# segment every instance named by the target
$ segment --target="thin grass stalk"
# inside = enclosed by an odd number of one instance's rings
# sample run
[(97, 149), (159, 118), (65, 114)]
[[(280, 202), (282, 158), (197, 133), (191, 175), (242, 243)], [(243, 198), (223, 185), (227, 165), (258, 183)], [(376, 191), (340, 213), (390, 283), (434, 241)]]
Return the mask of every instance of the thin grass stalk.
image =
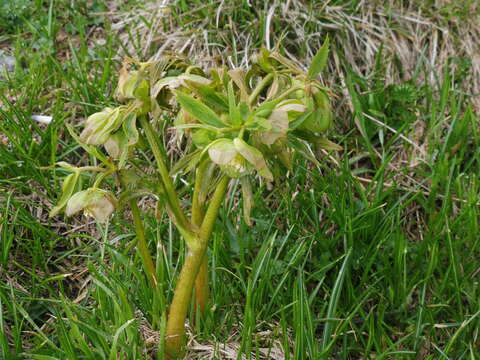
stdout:
[(130, 200), (130, 207), (132, 212), (135, 229), (137, 240), (137, 244), (141, 257), (144, 268), (153, 289), (157, 289), (158, 283), (156, 276), (156, 269), (153, 261), (148, 249), (148, 246), (146, 241), (144, 228), (143, 223), (141, 219), (140, 212), (139, 208), (135, 200)]

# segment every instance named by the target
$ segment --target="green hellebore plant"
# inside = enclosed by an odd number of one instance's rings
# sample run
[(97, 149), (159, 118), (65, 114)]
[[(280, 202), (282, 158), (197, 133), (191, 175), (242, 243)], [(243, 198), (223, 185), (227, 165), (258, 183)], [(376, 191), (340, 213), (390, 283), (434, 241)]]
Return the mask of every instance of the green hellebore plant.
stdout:
[[(315, 79), (327, 63), (328, 38), (306, 72), (278, 53), (263, 49), (253, 57), (254, 66), (247, 71), (240, 69), (213, 68), (206, 72), (178, 57), (170, 57), (154, 62), (142, 63), (128, 58), (122, 68), (115, 96), (122, 105), (104, 110), (89, 117), (79, 138), (70, 127), (71, 133), (84, 149), (100, 161), (101, 166), (77, 168), (64, 163), (58, 164), (72, 173), (65, 178), (58, 205), (52, 209), (51, 217), (63, 210), (70, 216), (82, 210), (100, 221), (107, 220), (115, 207), (130, 207), (136, 231), (138, 248), (148, 279), (156, 290), (159, 286), (154, 263), (150, 254), (137, 201), (142, 197), (155, 194), (186, 243), (188, 249), (184, 265), (177, 280), (166, 326), (165, 349), (168, 358), (174, 359), (183, 357), (185, 342), (185, 321), (192, 294), (195, 288), (195, 309), (202, 313), (208, 305), (207, 248), (221, 206), (232, 181), (240, 181), (244, 218), (248, 225), (252, 225), (250, 213), (253, 205), (252, 184), (255, 179), (270, 183), (283, 172), (290, 170), (295, 157), (299, 155), (315, 161), (311, 147), (321, 147), (331, 150), (340, 148), (322, 136), (331, 124), (332, 116), (329, 101), (329, 91)], [(138, 173), (137, 150), (141, 143), (143, 153), (148, 145), (156, 163), (158, 175), (154, 177)], [(177, 147), (183, 152), (179, 159), (167, 153), (158, 139), (167, 135), (156, 129), (158, 125), (175, 127)], [(174, 179), (180, 176), (190, 178), (194, 185), (190, 209), (185, 207)], [(95, 181), (92, 187), (82, 191), (79, 179), (82, 174), (95, 174)], [(104, 146), (108, 156), (95, 146)], [(174, 162), (170, 170), (166, 164)]]

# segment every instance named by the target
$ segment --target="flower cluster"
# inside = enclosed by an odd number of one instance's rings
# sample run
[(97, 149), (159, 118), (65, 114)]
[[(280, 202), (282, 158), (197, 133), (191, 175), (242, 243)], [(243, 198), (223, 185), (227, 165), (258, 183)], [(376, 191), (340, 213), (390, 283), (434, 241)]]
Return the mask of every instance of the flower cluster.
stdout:
[[(102, 170), (94, 187), (85, 190), (77, 189), (79, 170), (75, 171), (65, 179), (64, 190), (58, 205), (52, 211), (52, 216), (64, 209), (68, 216), (82, 210), (100, 220), (106, 220), (117, 203), (113, 193), (96, 188), (105, 176), (128, 166), (128, 159), (144, 134), (136, 119), (145, 117), (154, 122), (164, 121), (162, 114), (168, 113), (174, 127), (186, 140), (186, 156), (175, 167), (176, 171), (192, 170), (200, 163), (207, 161), (216, 166), (217, 171), (231, 178), (240, 178), (242, 186), (249, 191), (243, 191), (244, 198), (251, 196), (251, 176), (257, 174), (270, 183), (282, 169), (291, 169), (294, 153), (308, 154), (311, 144), (335, 149), (336, 145), (321, 136), (331, 126), (330, 92), (316, 79), (324, 64), (328, 47), (328, 41), (313, 60), (312, 65), (307, 72), (278, 53), (263, 49), (252, 58), (252, 67), (247, 71), (239, 68), (231, 69), (221, 67), (205, 71), (178, 58), (167, 58), (154, 62), (140, 62), (130, 59), (126, 59), (121, 70), (115, 97), (121, 105), (115, 108), (108, 107), (88, 117), (82, 132), (77, 139), (87, 149), (102, 146), (108, 155), (99, 157), (110, 170)], [(246, 206), (252, 203), (251, 199), (243, 199)], [(250, 209), (245, 209), (247, 220)], [(92, 154), (99, 154), (101, 150), (97, 149)]]

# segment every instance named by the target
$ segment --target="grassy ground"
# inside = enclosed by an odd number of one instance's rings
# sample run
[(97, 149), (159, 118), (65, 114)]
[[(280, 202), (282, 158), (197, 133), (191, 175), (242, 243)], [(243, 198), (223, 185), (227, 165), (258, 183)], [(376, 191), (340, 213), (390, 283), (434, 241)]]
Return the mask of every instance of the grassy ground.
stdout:
[[(280, 50), (305, 66), (327, 32), (332, 36), (333, 50), (324, 82), (335, 90), (337, 120), (330, 136), (345, 148), (340, 152), (320, 154), (321, 166), (310, 167), (300, 161), (283, 185), (273, 191), (263, 188), (256, 191), (253, 229), (244, 225), (234, 190), (225, 205), (209, 254), (214, 305), (205, 320), (190, 328), (189, 359), (257, 359), (480, 359), (480, 236), (480, 124), (478, 115), (479, 65), (475, 35), (480, 32), (476, 2), (393, 1), (387, 5), (378, 1), (282, 2), (274, 6), (262, 1), (176, 1), (172, 7), (145, 2), (61, 1), (0, 1), (15, 7), (16, 17), (0, 11), (0, 48), (17, 59), (15, 71), (0, 79), (0, 359), (128, 359), (161, 358), (157, 353), (159, 305), (155, 304), (137, 254), (131, 249), (135, 239), (131, 225), (116, 217), (105, 227), (81, 217), (48, 219), (48, 212), (58, 196), (62, 171), (40, 169), (63, 160), (81, 164), (89, 159), (65, 131), (64, 122), (78, 124), (84, 117), (112, 102), (112, 91), (123, 54), (145, 59), (178, 49), (204, 63), (225, 62), (246, 66), (250, 54), (261, 45), (275, 46), (281, 38)], [(157, 220), (150, 199), (145, 200), (147, 230), (167, 298), (171, 298), (173, 283), (182, 261), (183, 246), (165, 217)], [(31, 114), (53, 115), (53, 122), (47, 126), (31, 121)]]

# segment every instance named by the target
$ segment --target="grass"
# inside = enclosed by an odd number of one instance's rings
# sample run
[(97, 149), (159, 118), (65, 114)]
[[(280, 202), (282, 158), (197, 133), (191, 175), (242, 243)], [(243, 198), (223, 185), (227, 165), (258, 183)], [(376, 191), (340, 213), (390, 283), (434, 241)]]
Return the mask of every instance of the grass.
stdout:
[[(436, 21), (439, 27), (451, 26), (451, 37), (439, 42), (434, 64), (431, 48), (419, 34), (427, 29), (404, 27), (414, 44), (427, 44), (422, 56), (412, 57), (411, 46), (398, 53), (389, 41), (360, 58), (364, 51), (358, 43), (379, 45), (379, 39), (366, 31), (348, 32), (354, 18), (368, 15), (359, 2), (331, 1), (327, 11), (313, 1), (302, 10), (296, 0), (291, 15), (265, 5), (236, 1), (236, 6), (222, 2), (181, 2), (152, 23), (150, 4), (124, 3), (78, 2), (60, 1), (33, 1), (29, 16), (4, 24), (0, 46), (17, 57), (17, 69), (0, 80), (0, 359), (130, 359), (161, 358), (164, 305), (170, 300), (184, 247), (164, 214), (153, 212), (155, 201), (148, 197), (144, 202), (146, 229), (162, 286), (163, 301), (155, 303), (138, 255), (133, 250), (135, 242), (133, 226), (116, 216), (105, 227), (83, 219), (48, 219), (48, 212), (58, 196), (62, 171), (41, 169), (62, 160), (83, 164), (89, 160), (64, 129), (64, 122), (76, 124), (103, 105), (109, 105), (122, 52), (145, 58), (156, 55), (169, 34), (171, 42), (163, 50), (180, 49), (207, 62), (218, 60), (244, 65), (248, 56), (269, 37), (272, 44), (284, 36), (283, 51), (301, 60), (310, 57), (323, 37), (322, 28), (332, 33), (334, 48), (325, 82), (335, 87), (337, 119), (333, 137), (345, 150), (319, 154), (320, 165), (311, 167), (301, 162), (277, 190), (260, 189), (254, 196), (257, 204), (251, 213), (256, 225), (251, 229), (241, 221), (242, 210), (233, 188), (218, 222), (210, 253), (213, 306), (204, 320), (190, 324), (190, 358), (246, 359), (475, 359), (480, 357), (480, 298), (479, 294), (480, 146), (476, 62), (465, 53), (466, 39), (459, 24), (471, 25), (477, 13), (466, 3), (451, 12), (444, 10)], [(394, 16), (375, 18), (385, 33), (404, 25)], [(31, 114), (53, 115), (53, 122), (47, 126), (30, 121)], [(422, 16), (434, 22), (435, 4), (422, 2)], [(291, 20), (295, 14), (318, 14), (312, 17)], [(143, 162), (148, 165), (152, 156), (144, 154)], [(402, 2), (392, 2), (402, 12)], [(206, 29), (197, 37), (195, 29)]]

